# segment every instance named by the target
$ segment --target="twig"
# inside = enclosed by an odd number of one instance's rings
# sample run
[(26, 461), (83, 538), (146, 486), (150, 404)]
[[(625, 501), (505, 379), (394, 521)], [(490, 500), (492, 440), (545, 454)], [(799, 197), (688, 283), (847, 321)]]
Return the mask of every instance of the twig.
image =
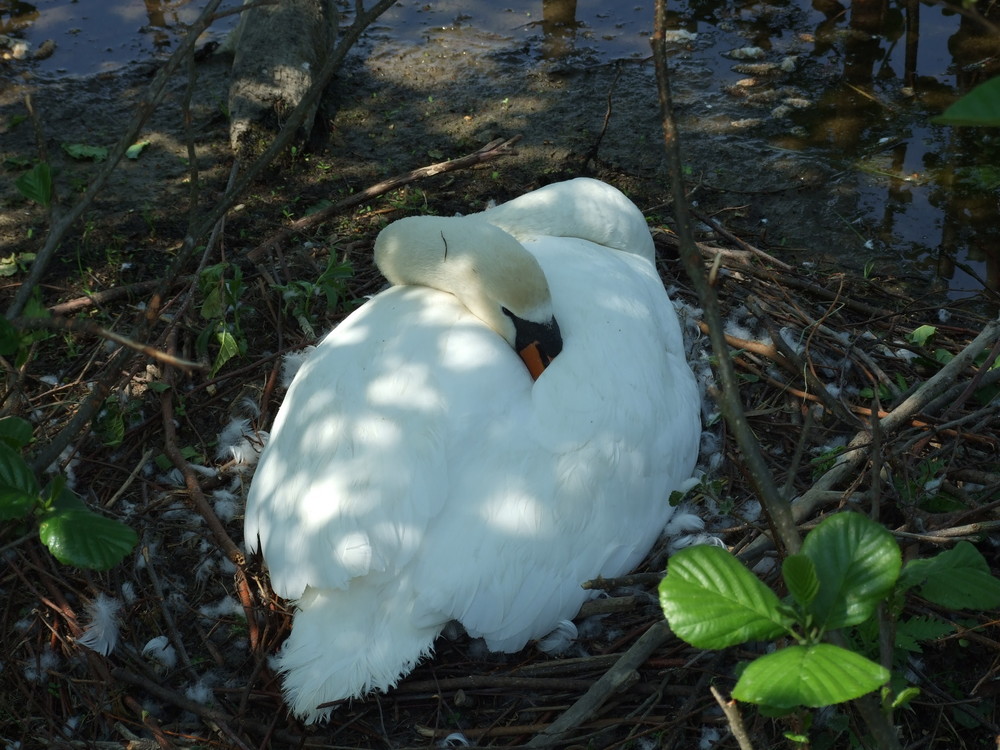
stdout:
[(199, 677), (192, 664), (170, 608), (166, 604), (166, 598), (157, 573), (149, 552), (148, 546), (142, 545), (141, 554), (145, 564), (145, 569), (153, 587), (153, 591), (161, 605), (159, 609), (167, 629), (169, 639), (176, 649), (183, 665), (191, 678), (197, 681)]
[(895, 536), (938, 544), (951, 544), (957, 539), (968, 537), (981, 537), (1000, 529), (1000, 521), (984, 521), (945, 529), (941, 529), (927, 533), (914, 533), (895, 530), (890, 531)]
[[(985, 349), (992, 346), (1000, 331), (1000, 322), (995, 320), (986, 324), (981, 333), (949, 362), (921, 385), (904, 401), (879, 421), (882, 439), (886, 440), (910, 422), (917, 413), (941, 393), (948, 389), (961, 373), (965, 371)], [(792, 502), (792, 512), (796, 520), (800, 521), (810, 515), (818, 502), (830, 490), (857, 472), (858, 465), (867, 458), (871, 439), (870, 430), (862, 429), (852, 439), (836, 465), (817, 480), (812, 487)], [(750, 544), (745, 552), (750, 560), (764, 551), (769, 543), (766, 537), (759, 537)]]
[[(58, 459), (63, 450), (92, 420), (103, 406), (114, 385), (122, 377), (121, 373), (126, 367), (128, 361), (134, 354), (127, 348), (123, 347), (114, 354), (106, 367), (104, 374), (95, 382), (88, 396), (79, 406), (71, 419), (47, 445), (43, 445), (32, 458), (31, 465), (33, 471), (39, 473), (45, 470)], [(137, 368), (133, 368), (126, 373), (129, 379), (137, 372)]]
[(312, 84), (298, 104), (289, 114), (282, 129), (271, 144), (228, 185), (226, 190), (213, 207), (187, 234), (173, 263), (164, 278), (164, 283), (153, 296), (147, 311), (147, 320), (153, 320), (158, 316), (163, 299), (166, 293), (167, 281), (177, 275), (195, 250), (200, 239), (218, 224), (219, 220), (232, 208), (260, 173), (265, 168), (288, 146), (304, 122), (311, 107), (315, 104), (361, 34), (374, 20), (394, 4), (395, 0), (380, 0), (366, 12), (361, 2), (357, 2), (357, 11), (354, 21), (343, 33), (337, 45), (315, 77)]
[(164, 363), (187, 371), (207, 369), (204, 365), (179, 358), (105, 328), (88, 319), (80, 319), (56, 317), (18, 317), (10, 321), (15, 327), (25, 329), (52, 329), (96, 336), (116, 343)]
[(725, 715), (731, 730), (741, 749), (742, 750), (753, 750), (753, 746), (751, 742), (742, 719), (739, 709), (735, 701), (725, 699), (720, 692), (714, 685), (710, 685), (710, 690), (717, 703)]
[(296, 233), (320, 224), (347, 209), (365, 202), (376, 196), (382, 195), (403, 185), (428, 177), (473, 166), (515, 153), (511, 148), (522, 138), (520, 134), (506, 140), (498, 139), (490, 142), (474, 152), (465, 156), (425, 166), (385, 180), (369, 187), (321, 210), (296, 220), (288, 226), (276, 232), (246, 254), (251, 262), (260, 262), (267, 252)]
[(655, 31), (651, 40), (655, 62), (665, 147), (669, 168), (672, 194), (682, 261), (702, 305), (711, 340), (722, 389), (718, 399), (720, 408), (740, 447), (752, 483), (764, 507), (776, 538), (788, 553), (798, 552), (801, 541), (788, 505), (781, 497), (761, 452), (759, 444), (748, 424), (739, 395), (737, 378), (725, 343), (722, 318), (715, 289), (708, 284), (695, 243), (683, 185), (683, 169), (666, 64), (666, 0), (657, 0), (655, 6)]
[(164, 444), (164, 451), (171, 461), (182, 473), (191, 502), (206, 522), (221, 550), (238, 567), (245, 565), (245, 558), (241, 550), (233, 541), (205, 497), (193, 472), (177, 446), (172, 400), (169, 389), (161, 393), (161, 408), (163, 416)]
[(788, 271), (792, 271), (792, 266), (779, 260), (773, 256), (746, 242), (728, 230), (713, 218), (706, 215), (695, 208), (691, 207), (691, 211), (698, 219), (706, 224), (723, 237), (737, 245), (740, 249), (749, 254), (758, 257), (774, 266)]
[(537, 735), (528, 743), (527, 747), (544, 747), (552, 745), (559, 745), (568, 733), (594, 715), (606, 701), (632, 679), (635, 672), (648, 658), (652, 653), (672, 635), (666, 622), (661, 620), (654, 623), (622, 656), (615, 665), (598, 680), (580, 699), (545, 730)]
[(71, 209), (57, 220), (50, 230), (43, 246), (38, 252), (25, 279), (20, 286), (6, 314), (9, 320), (21, 314), (31, 294), (43, 275), (68, 230), (92, 203), (128, 149), (135, 141), (142, 127), (165, 96), (168, 82), (180, 64), (192, 50), (198, 38), (212, 22), (212, 16), (222, 0), (210, 0), (179, 46), (158, 72), (128, 125), (82, 196)]
[(111, 677), (116, 680), (139, 687), (159, 699), (166, 701), (183, 710), (191, 712), (212, 724), (218, 725), (219, 729), (228, 736), (235, 746), (243, 750), (250, 750), (249, 746), (227, 726), (233, 717), (224, 712), (185, 697), (173, 691), (122, 668), (117, 668), (111, 671)]
[[(147, 293), (154, 289), (162, 282), (158, 279), (154, 280), (144, 281), (110, 288), (60, 303), (48, 307), (48, 311), (53, 315), (65, 315), (89, 308), (99, 306), (123, 297)], [(191, 280), (190, 275), (177, 278), (174, 282), (183, 283)]]

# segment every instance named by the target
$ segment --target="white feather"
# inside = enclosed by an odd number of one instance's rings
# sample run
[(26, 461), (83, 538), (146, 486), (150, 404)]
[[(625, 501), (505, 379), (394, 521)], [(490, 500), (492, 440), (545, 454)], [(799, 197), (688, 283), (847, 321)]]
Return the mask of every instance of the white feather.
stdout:
[(285, 389), (289, 388), (298, 371), (314, 350), (315, 346), (310, 346), (301, 350), (290, 352), (282, 357), (282, 363), (280, 381), (281, 387)]
[(84, 605), (90, 618), (90, 623), (81, 637), (77, 639), (77, 643), (105, 656), (111, 653), (117, 645), (119, 634), (119, 623), (118, 614), (123, 603), (100, 592), (95, 599)]
[[(449, 253), (442, 274), (479, 253), (495, 265), (500, 246), (470, 247), (495, 233), (484, 221), (509, 232), (536, 259), (547, 281), (564, 346), (536, 382), (506, 339), (448, 292), (421, 286), (393, 286), (363, 305), (322, 341), (299, 369), (277, 416), (249, 493), (245, 524), (246, 548), (261, 546), (275, 592), (297, 604), (293, 627), (278, 659), (290, 708), (310, 722), (330, 715), (316, 705), (388, 688), (432, 650), (435, 638), (453, 618), (494, 651), (515, 652), (576, 614), (588, 596), (579, 583), (598, 576), (613, 577), (631, 570), (648, 552), (673, 512), (667, 498), (694, 469), (700, 434), (698, 391), (687, 363), (678, 319), (655, 269), (651, 238), (641, 213), (618, 191), (597, 181), (581, 179), (550, 186), (470, 218), (426, 217), (427, 233)], [(385, 229), (397, 233), (416, 225), (411, 218)]]
[(167, 636), (161, 635), (154, 638), (147, 642), (142, 651), (142, 655), (155, 662), (157, 671), (171, 669), (176, 665), (177, 657), (175, 648), (170, 644)]
[(538, 650), (549, 655), (555, 656), (563, 654), (573, 646), (579, 634), (577, 627), (571, 620), (566, 619), (560, 621), (554, 629), (535, 643)]

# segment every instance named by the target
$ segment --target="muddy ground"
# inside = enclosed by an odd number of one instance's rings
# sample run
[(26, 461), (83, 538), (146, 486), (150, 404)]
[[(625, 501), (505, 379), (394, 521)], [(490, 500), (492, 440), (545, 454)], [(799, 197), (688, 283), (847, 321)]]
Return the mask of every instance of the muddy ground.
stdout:
[[(625, 190), (655, 223), (670, 223), (660, 121), (651, 61), (583, 65), (557, 62), (532, 63), (525, 50), (494, 50), (472, 55), (466, 45), (422, 47), (391, 47), (369, 59), (356, 53), (339, 76), (329, 101), (333, 111), (327, 142), (272, 171), (243, 205), (255, 215), (249, 233), (261, 232), (261, 219), (276, 227), (283, 217), (266, 215), (281, 206), (294, 217), (310, 204), (344, 195), (395, 174), (475, 150), (494, 138), (523, 135), (515, 156), (465, 174), (452, 174), (422, 183), (430, 210), (471, 211), (489, 200), (503, 200), (543, 183), (583, 173), (603, 177)], [(681, 44), (675, 47), (673, 83), (691, 194), (697, 206), (731, 230), (792, 262), (806, 260), (858, 271), (870, 256), (864, 232), (849, 226), (855, 178), (828, 165), (817, 155), (768, 147), (765, 138), (792, 127), (787, 121), (768, 121), (769, 104), (756, 107), (720, 96), (695, 56)], [(32, 250), (25, 229), (45, 226), (43, 213), (20, 200), (12, 179), (38, 156), (31, 122), (11, 119), (24, 112), (21, 97), (30, 90), (64, 202), (75, 198), (95, 166), (68, 158), (61, 144), (112, 145), (155, 69), (149, 65), (80, 81), (20, 82), (9, 74), (1, 95), (3, 148), (7, 179), (3, 182), (0, 248), (5, 255)], [(154, 222), (161, 241), (180, 238), (187, 208), (187, 157), (182, 110), (187, 78), (182, 73), (172, 82), (170, 95), (142, 132), (151, 145), (134, 161), (124, 161), (82, 227), (120, 234), (127, 255)], [(192, 129), (205, 191), (198, 199), (203, 205), (225, 180), (232, 159), (226, 146), (225, 104), (228, 60), (223, 56), (200, 64), (191, 101)], [(748, 131), (739, 124), (760, 117), (764, 123)], [(229, 237), (235, 248), (254, 238)], [(787, 89), (787, 80), (766, 84)]]

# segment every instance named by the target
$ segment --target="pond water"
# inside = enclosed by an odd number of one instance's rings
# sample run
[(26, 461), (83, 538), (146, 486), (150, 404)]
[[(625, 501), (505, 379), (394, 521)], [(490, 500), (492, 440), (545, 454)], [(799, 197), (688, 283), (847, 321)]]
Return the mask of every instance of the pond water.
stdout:
[[(993, 76), (1000, 67), (999, 39), (975, 20), (940, 5), (927, 5), (911, 0), (684, 0), (669, 4), (675, 51), (673, 61), (688, 88), (697, 86), (698, 114), (685, 120), (681, 128), (743, 139), (749, 148), (805, 153), (853, 176), (851, 204), (842, 219), (863, 241), (868, 264), (901, 264), (946, 280), (953, 298), (978, 293), (984, 285), (1000, 290), (1000, 138), (989, 129), (956, 129), (931, 125), (928, 119), (977, 82)], [(511, 64), (546, 67), (555, 73), (625, 60), (649, 70), (653, 0), (443, 0), (432, 2), (403, 0), (381, 18), (364, 42), (365, 54), (390, 55), (403, 48), (458, 48), (468, 56), (504, 58)], [(169, 52), (204, 3), (126, 0), (0, 2), (0, 33), (26, 40), (36, 49), (48, 38), (57, 42), (52, 56), (30, 63), (37, 75), (86, 75)]]

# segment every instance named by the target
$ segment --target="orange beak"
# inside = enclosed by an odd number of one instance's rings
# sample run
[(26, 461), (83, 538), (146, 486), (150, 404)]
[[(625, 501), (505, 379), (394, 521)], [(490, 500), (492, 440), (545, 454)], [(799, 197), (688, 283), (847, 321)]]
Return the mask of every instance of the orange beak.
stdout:
[(534, 341), (522, 348), (518, 353), (522, 360), (525, 364), (533, 380), (537, 380), (544, 370), (551, 363), (552, 358), (547, 356), (540, 347), (539, 342)]

